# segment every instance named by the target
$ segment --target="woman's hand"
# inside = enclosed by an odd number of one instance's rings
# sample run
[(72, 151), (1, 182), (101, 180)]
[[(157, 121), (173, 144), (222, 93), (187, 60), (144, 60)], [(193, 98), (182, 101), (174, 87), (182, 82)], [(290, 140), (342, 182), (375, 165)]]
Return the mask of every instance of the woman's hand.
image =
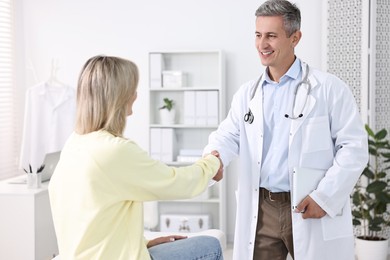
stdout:
[(161, 244), (170, 242), (174, 242), (174, 241), (187, 238), (187, 236), (171, 235), (172, 236), (159, 237), (155, 239), (149, 241), (147, 245), (147, 249), (148, 248)]
[(220, 155), (218, 151), (215, 150), (210, 153), (215, 156), (219, 159), (220, 163), (220, 167), (216, 174), (213, 178), (213, 180), (218, 181), (220, 181), (223, 177), (223, 164), (220, 158)]

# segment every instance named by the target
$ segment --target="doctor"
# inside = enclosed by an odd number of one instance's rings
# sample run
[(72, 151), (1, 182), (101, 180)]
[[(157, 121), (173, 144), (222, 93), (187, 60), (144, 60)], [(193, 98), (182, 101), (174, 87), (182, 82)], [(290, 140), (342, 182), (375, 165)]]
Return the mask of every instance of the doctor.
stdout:
[[(294, 49), (301, 39), (300, 22), (300, 11), (296, 6), (285, 0), (268, 0), (256, 10), (256, 39), (255, 43), (261, 62), (266, 68), (261, 77), (245, 84), (234, 95), (228, 115), (215, 132), (210, 135), (205, 151), (218, 150), (224, 165), (228, 165), (236, 156), (240, 156), (240, 169), (238, 181), (236, 226), (234, 244), (234, 260), (260, 259), (285, 260), (288, 252), (297, 260), (354, 260), (354, 240), (349, 195), (368, 160), (367, 137), (353, 96), (348, 86), (336, 76), (322, 72), (310, 67), (294, 55)], [(297, 210), (292, 211), (290, 197), (292, 168), (296, 166), (326, 170), (326, 174), (316, 189), (300, 203)]]

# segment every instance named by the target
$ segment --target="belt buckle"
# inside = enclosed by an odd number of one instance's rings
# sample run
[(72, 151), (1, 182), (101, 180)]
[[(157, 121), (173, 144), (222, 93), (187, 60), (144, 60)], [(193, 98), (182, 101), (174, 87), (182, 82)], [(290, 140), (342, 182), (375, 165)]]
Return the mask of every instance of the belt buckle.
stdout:
[(268, 191), (269, 199), (271, 202), (277, 201), (273, 199), (272, 198), (271, 193), (272, 195), (271, 191)]

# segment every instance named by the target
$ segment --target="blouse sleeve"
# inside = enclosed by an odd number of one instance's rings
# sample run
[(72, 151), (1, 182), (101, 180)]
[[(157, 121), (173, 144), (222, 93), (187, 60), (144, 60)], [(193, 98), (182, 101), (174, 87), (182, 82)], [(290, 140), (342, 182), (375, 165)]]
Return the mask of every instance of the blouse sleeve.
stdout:
[(148, 154), (132, 141), (127, 140), (117, 144), (113, 148), (108, 150), (101, 158), (96, 158), (96, 162), (100, 162), (100, 167), (110, 183), (123, 199), (137, 201), (160, 200), (185, 199), (193, 197), (199, 194), (205, 190), (209, 181), (217, 172), (220, 166), (219, 159), (210, 154), (194, 163), (193, 165), (182, 167), (171, 167), (157, 160), (152, 159)]

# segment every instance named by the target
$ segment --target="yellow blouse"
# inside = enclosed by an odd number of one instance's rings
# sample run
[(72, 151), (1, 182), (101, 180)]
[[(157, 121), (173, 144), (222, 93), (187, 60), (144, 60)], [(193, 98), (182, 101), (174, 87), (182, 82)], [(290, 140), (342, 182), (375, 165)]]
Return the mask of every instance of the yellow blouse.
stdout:
[(205, 190), (209, 181), (215, 174), (220, 166), (219, 161), (215, 156), (209, 155), (190, 166), (182, 167), (170, 167), (159, 161), (153, 159), (134, 142), (124, 138), (116, 137), (105, 131), (98, 131), (84, 135), (72, 134), (62, 150), (61, 157), (49, 184), (49, 194), (54, 223), (61, 259), (67, 260), (78, 259), (100, 259), (122, 259), (131, 260), (150, 259), (146, 246), (147, 241), (143, 238), (143, 201), (160, 200), (183, 199), (194, 197)]

